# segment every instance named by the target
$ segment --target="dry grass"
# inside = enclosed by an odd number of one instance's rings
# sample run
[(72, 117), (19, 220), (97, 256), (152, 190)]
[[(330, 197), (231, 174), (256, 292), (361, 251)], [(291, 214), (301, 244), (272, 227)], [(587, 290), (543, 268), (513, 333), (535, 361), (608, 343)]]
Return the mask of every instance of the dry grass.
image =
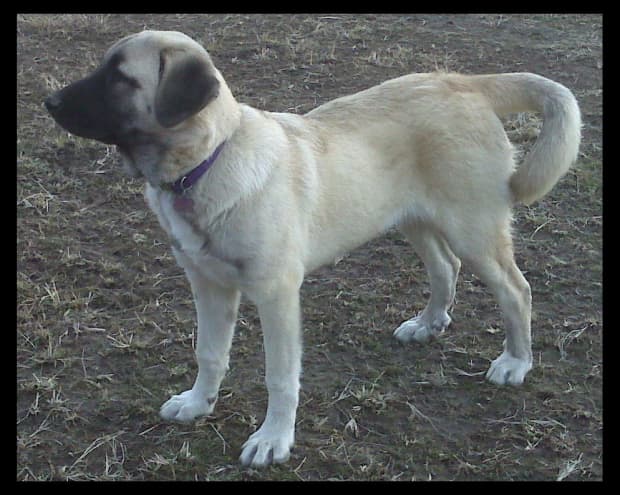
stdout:
[[(448, 16), (348, 15), (264, 16), (242, 15), (74, 15), (18, 15), (17, 224), (17, 480), (34, 480), (600, 480), (602, 475), (601, 59), (601, 16), (505, 15)], [(113, 149), (70, 136), (56, 127), (40, 106), (45, 94), (92, 70), (106, 47), (121, 36), (144, 28), (179, 29), (202, 41), (240, 100), (270, 110), (304, 112), (324, 101), (411, 71), (448, 70), (479, 72), (530, 70), (555, 78), (575, 91), (584, 114), (584, 140), (578, 164), (548, 197), (533, 206), (515, 210), (516, 259), (532, 285), (535, 366), (523, 388), (497, 388), (484, 382), (483, 374), (502, 346), (502, 322), (490, 293), (463, 267), (451, 327), (442, 338), (424, 347), (400, 345), (391, 338), (391, 330), (423, 306), (429, 294), (425, 271), (409, 247), (395, 231), (308, 277), (303, 289), (305, 355), (296, 444), (290, 463), (257, 472), (237, 464), (241, 444), (261, 422), (266, 404), (260, 326), (254, 307), (242, 303), (231, 360), (215, 414), (188, 426), (162, 423), (156, 411), (167, 396), (189, 386), (195, 372), (193, 350), (195, 318), (188, 284), (171, 256), (165, 237), (143, 203), (142, 185), (121, 175)], [(533, 115), (518, 115), (504, 121), (512, 141), (524, 151), (531, 145), (541, 123)]]

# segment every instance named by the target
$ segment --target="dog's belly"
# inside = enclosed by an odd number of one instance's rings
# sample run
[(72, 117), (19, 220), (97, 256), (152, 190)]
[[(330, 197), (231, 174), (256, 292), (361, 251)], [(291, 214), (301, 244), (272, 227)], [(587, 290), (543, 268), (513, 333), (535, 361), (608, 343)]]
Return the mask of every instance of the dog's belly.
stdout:
[(423, 217), (425, 213), (410, 197), (402, 196), (395, 191), (392, 196), (381, 198), (376, 194), (371, 199), (355, 194), (347, 198), (340, 198), (333, 206), (325, 207), (313, 219), (309, 230), (306, 257), (304, 264), (307, 273), (325, 264), (332, 263), (354, 249), (383, 234), (388, 230), (406, 220)]
[(315, 228), (309, 239), (306, 256), (304, 263), (306, 274), (324, 265), (333, 263), (351, 251), (371, 240), (381, 235), (398, 223), (401, 216), (393, 214), (391, 218), (386, 218), (381, 221), (365, 221), (370, 219), (361, 216), (351, 222), (345, 223), (337, 223)]

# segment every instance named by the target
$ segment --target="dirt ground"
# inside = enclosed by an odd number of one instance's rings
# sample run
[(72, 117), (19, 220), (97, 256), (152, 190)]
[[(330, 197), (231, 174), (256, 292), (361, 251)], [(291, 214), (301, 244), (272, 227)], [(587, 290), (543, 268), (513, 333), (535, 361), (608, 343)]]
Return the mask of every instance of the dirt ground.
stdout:
[[(593, 15), (328, 15), (18, 15), (17, 20), (17, 339), (16, 478), (22, 480), (602, 480), (602, 17)], [(262, 421), (266, 405), (260, 325), (253, 305), (242, 303), (231, 359), (215, 414), (190, 425), (164, 424), (157, 410), (170, 395), (190, 387), (196, 370), (193, 355), (195, 320), (189, 286), (173, 259), (165, 236), (143, 201), (142, 184), (123, 175), (113, 148), (67, 135), (46, 115), (41, 102), (48, 93), (90, 72), (112, 41), (145, 28), (181, 30), (203, 43), (239, 100), (262, 109), (302, 113), (326, 101), (406, 73), (445, 70), (478, 73), (530, 71), (555, 79), (573, 90), (583, 111), (583, 140), (578, 163), (547, 197), (530, 207), (516, 208), (514, 227), (517, 262), (532, 285), (534, 367), (521, 388), (499, 388), (484, 381), (484, 372), (502, 348), (502, 320), (491, 294), (464, 266), (459, 280), (452, 325), (441, 338), (425, 346), (399, 344), (392, 336), (393, 329), (424, 306), (430, 291), (424, 268), (404, 239), (395, 231), (353, 252), (336, 264), (309, 275), (302, 289), (305, 351), (296, 445), (289, 463), (260, 471), (241, 467), (237, 461), (243, 441)], [(505, 124), (513, 143), (526, 149), (536, 137), (539, 121), (532, 115), (506, 118)]]

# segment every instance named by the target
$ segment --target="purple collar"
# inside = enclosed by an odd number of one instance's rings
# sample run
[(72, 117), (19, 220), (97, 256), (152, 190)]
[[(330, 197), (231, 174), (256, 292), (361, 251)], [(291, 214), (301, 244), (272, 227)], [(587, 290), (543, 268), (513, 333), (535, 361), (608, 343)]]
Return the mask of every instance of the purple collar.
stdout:
[(215, 161), (220, 153), (226, 141), (223, 141), (214, 151), (211, 156), (210, 156), (196, 167), (173, 183), (165, 184), (165, 188), (170, 190), (178, 195), (184, 195), (207, 171)]

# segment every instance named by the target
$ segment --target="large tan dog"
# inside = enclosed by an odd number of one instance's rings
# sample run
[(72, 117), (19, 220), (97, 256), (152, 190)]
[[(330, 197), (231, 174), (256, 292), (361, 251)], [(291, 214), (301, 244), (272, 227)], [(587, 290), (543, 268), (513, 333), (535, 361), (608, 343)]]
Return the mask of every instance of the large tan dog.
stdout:
[[(167, 420), (189, 421), (213, 411), (221, 381), (225, 375), (241, 291), (257, 304), (263, 330), (269, 400), (264, 424), (243, 444), (241, 463), (262, 466), (287, 460), (293, 443), (301, 364), (299, 290), (305, 274), (395, 226), (409, 239), (429, 270), (432, 293), (425, 311), (400, 325), (393, 334), (401, 341), (426, 341), (448, 327), (461, 258), (492, 290), (505, 317), (506, 337), (503, 352), (492, 362), (486, 378), (497, 384), (520, 384), (532, 366), (530, 327), (531, 288), (515, 264), (510, 233), (511, 207), (518, 202), (530, 203), (548, 192), (576, 159), (580, 138), (580, 113), (573, 94), (562, 85), (530, 73), (471, 76), (443, 73), (407, 75), (325, 104), (305, 115), (263, 112), (237, 102), (205, 50), (186, 35), (176, 32), (147, 31), (126, 37), (111, 47), (96, 72), (48, 97), (45, 105), (59, 124), (76, 135), (117, 145), (128, 171), (146, 178), (146, 199), (172, 241), (175, 258), (185, 270), (195, 297), (198, 325), (196, 352), (199, 369), (193, 388), (164, 402), (160, 414)], [(513, 160), (513, 149), (497, 116), (527, 110), (541, 112), (544, 123), (536, 144), (516, 169)]]

